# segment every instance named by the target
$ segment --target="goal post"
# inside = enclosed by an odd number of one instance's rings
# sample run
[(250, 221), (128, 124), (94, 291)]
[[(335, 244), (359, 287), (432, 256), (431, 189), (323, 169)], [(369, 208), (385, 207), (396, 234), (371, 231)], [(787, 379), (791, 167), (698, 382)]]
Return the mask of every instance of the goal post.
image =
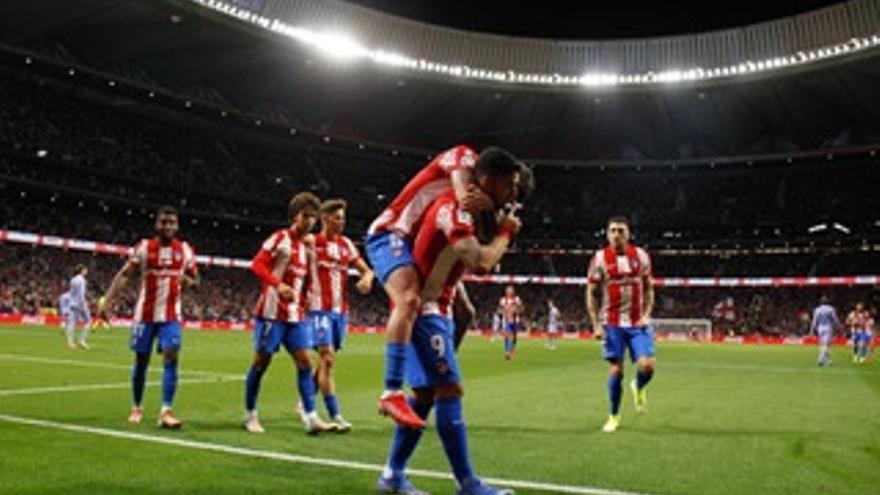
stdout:
[(675, 341), (691, 341), (708, 342), (712, 340), (712, 322), (710, 319), (688, 318), (684, 319), (680, 318), (656, 318), (652, 320), (655, 333), (664, 335), (666, 340)]

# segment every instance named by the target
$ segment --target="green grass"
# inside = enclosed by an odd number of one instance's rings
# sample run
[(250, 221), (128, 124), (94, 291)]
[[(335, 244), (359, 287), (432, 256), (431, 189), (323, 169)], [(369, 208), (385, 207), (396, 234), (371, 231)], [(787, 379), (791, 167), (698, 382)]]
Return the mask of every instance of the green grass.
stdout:
[[(850, 363), (847, 349), (836, 349), (832, 368), (818, 369), (813, 347), (658, 344), (658, 374), (649, 389), (649, 414), (636, 417), (626, 390), (621, 430), (611, 436), (598, 432), (606, 416), (605, 366), (596, 342), (564, 341), (556, 351), (547, 351), (539, 341), (522, 341), (516, 361), (502, 361), (501, 343), (474, 338), (465, 342), (461, 357), (466, 389), (465, 408), (475, 469), (483, 476), (657, 494), (871, 494), (880, 489), (880, 367), (875, 361), (859, 366)], [(127, 332), (121, 329), (93, 336), (91, 351), (66, 351), (58, 330), (39, 327), (0, 327), (0, 414), (251, 449), (382, 465), (392, 432), (391, 423), (375, 414), (375, 400), (380, 390), (383, 349), (380, 336), (352, 335), (338, 361), (337, 378), (343, 414), (356, 426), (350, 435), (305, 436), (292, 409), (296, 401), (293, 368), (289, 358), (280, 353), (265, 378), (259, 410), (268, 434), (254, 437), (240, 430), (244, 374), (250, 359), (250, 334), (185, 332), (181, 378), (200, 381), (180, 385), (175, 410), (188, 424), (182, 432), (165, 432), (153, 427), (161, 391), (157, 385), (147, 388), (145, 424), (135, 428), (124, 422), (129, 409)], [(329, 494), (372, 493), (377, 473), (241, 456), (0, 421), (0, 493), (314, 493)], [(446, 473), (449, 468), (432, 427), (412, 460), (411, 467)], [(10, 395), (8, 390), (83, 385), (120, 383), (120, 388)], [(419, 487), (436, 494), (454, 493), (451, 480), (413, 477)], [(21, 356), (96, 364), (92, 366), (26, 360)], [(159, 380), (160, 360), (156, 356), (149, 380)], [(516, 490), (521, 494), (547, 492)]]

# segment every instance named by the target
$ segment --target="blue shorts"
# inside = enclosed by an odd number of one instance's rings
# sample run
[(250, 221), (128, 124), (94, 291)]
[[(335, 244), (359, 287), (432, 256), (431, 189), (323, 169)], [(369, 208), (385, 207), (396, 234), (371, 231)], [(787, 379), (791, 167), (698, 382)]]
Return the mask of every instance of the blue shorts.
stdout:
[(504, 324), (504, 331), (510, 333), (516, 333), (519, 329), (519, 323), (517, 322), (508, 322)]
[(334, 311), (311, 311), (308, 316), (309, 324), (312, 334), (312, 343), (314, 347), (326, 345), (332, 345), (334, 350), (338, 351), (342, 348), (344, 343), (347, 325), (347, 319), (345, 315)]
[(622, 361), (625, 357), (626, 350), (629, 349), (630, 356), (632, 362), (636, 362), (642, 356), (651, 357), (655, 356), (653, 336), (654, 332), (653, 325), (649, 325), (642, 327), (619, 327), (606, 325), (604, 328), (606, 334), (604, 342), (603, 358), (611, 362)]
[(289, 322), (256, 318), (254, 322), (253, 339), (254, 350), (261, 354), (275, 354), (282, 343), (290, 353), (302, 349), (310, 349), (312, 345), (311, 332), (307, 322)]
[(862, 331), (854, 332), (853, 339), (854, 344), (861, 342), (867, 344), (870, 342), (870, 336), (868, 332)]
[(412, 246), (411, 242), (395, 233), (389, 232), (383, 232), (368, 236), (365, 246), (368, 259), (373, 270), (381, 282), (385, 284), (393, 271), (404, 266), (415, 266), (416, 264), (411, 254)]
[(450, 319), (435, 315), (420, 316), (415, 322), (412, 337), (412, 344), (407, 346), (406, 367), (406, 381), (414, 388), (425, 388), (448, 384), (456, 384), (462, 381), (454, 349), (453, 337), (454, 333), (454, 322)]
[(129, 349), (139, 354), (150, 354), (153, 341), (157, 340), (156, 352), (160, 353), (166, 350), (179, 350), (181, 346), (181, 326), (179, 322), (175, 321), (155, 323), (135, 323), (132, 329)]

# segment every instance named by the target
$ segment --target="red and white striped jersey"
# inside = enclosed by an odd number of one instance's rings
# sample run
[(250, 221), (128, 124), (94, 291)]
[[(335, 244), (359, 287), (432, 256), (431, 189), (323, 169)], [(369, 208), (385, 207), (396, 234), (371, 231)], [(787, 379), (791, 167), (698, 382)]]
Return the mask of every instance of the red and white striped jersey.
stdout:
[(515, 323), (519, 322), (520, 315), (520, 311), (522, 307), (522, 302), (518, 295), (509, 296), (505, 295), (499, 301), (499, 307), (501, 310), (504, 323)]
[(602, 302), (600, 318), (605, 325), (626, 327), (635, 326), (641, 318), (644, 301), (644, 285), (643, 278), (652, 276), (651, 260), (646, 251), (633, 245), (628, 245), (623, 253), (619, 253), (610, 246), (596, 252), (590, 263), (588, 271), (589, 283), (600, 284), (602, 288)]
[(456, 170), (473, 170), (478, 156), (470, 147), (459, 145), (440, 154), (436, 157), (414, 177), (407, 184), (393, 201), (370, 226), (367, 234), (371, 235), (388, 231), (393, 231), (407, 238), (413, 238), (416, 224), (428, 208), (437, 198), (453, 189), (451, 178), (452, 173)]
[[(311, 254), (311, 248), (290, 228), (278, 230), (265, 240), (260, 250), (252, 261), (252, 269), (263, 282), (263, 287), (254, 312), (256, 317), (272, 320), (290, 322), (303, 321), (305, 314), (308, 271)], [(293, 300), (286, 300), (280, 296), (276, 287), (279, 282), (292, 287), (294, 294)]]
[(194, 251), (188, 243), (175, 239), (166, 245), (157, 237), (150, 239), (144, 239), (138, 243), (127, 263), (141, 270), (141, 284), (134, 313), (134, 321), (142, 323), (161, 323), (181, 320), (181, 279), (185, 272), (195, 273), (197, 269)]
[(454, 299), (456, 286), (465, 271), (465, 265), (459, 261), (452, 247), (459, 241), (475, 236), (472, 215), (460, 209), (454, 197), (454, 193), (451, 192), (440, 198), (427, 210), (416, 234), (412, 254), (418, 268), (422, 281), (421, 297), (422, 301), (421, 314), (437, 314), (448, 318), (452, 318), (452, 303)]
[(344, 314), (348, 311), (347, 290), (348, 268), (360, 258), (360, 254), (352, 241), (344, 235), (338, 235), (333, 239), (329, 239), (323, 234), (315, 235), (314, 255), (311, 260), (310, 269), (311, 286), (309, 293), (309, 310), (314, 311), (331, 311)]

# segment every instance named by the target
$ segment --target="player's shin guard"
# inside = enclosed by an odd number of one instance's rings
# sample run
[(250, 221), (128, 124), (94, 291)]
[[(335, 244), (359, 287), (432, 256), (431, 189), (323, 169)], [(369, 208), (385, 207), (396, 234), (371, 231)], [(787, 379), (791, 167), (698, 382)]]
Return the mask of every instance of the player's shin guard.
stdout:
[(640, 390), (646, 386), (650, 382), (652, 378), (654, 373), (653, 369), (649, 370), (641, 370), (641, 369), (637, 371), (636, 380), (636, 387)]
[(265, 367), (257, 368), (253, 364), (247, 373), (245, 383), (245, 395), (246, 409), (249, 413), (255, 410), (259, 393), (262, 378), (265, 372)]
[[(395, 473), (399, 473), (404, 471), (407, 463), (423, 435), (424, 429), (420, 428), (411, 428), (403, 427), (398, 425), (395, 431), (395, 435), (392, 441), (388, 464), (389, 468)], [(431, 405), (422, 404), (411, 397), (408, 401), (410, 405), (419, 417), (426, 420), (431, 410)]]
[(620, 405), (622, 394), (622, 386), (623, 374), (610, 374), (607, 385), (610, 403), (610, 413), (613, 417), (619, 414)]
[(132, 381), (133, 405), (135, 407), (140, 408), (142, 404), (146, 378), (146, 373), (149, 361), (148, 354), (146, 357), (138, 356), (135, 364), (132, 369), (131, 379)]
[(466, 426), (463, 418), (461, 401), (460, 397), (436, 400), (436, 420), (437, 430), (456, 479), (460, 483), (474, 476), (469, 457)]
[(169, 408), (172, 406), (178, 383), (178, 363), (177, 359), (164, 362), (163, 379), (162, 383), (163, 393), (163, 400), (162, 405)]
[(297, 381), (298, 389), (305, 413), (311, 413), (315, 411), (315, 398), (314, 383), (312, 377), (312, 372), (311, 368), (297, 368)]
[(403, 385), (406, 357), (406, 344), (398, 343), (386, 343), (386, 349), (385, 370), (384, 385), (386, 390), (400, 390)]

